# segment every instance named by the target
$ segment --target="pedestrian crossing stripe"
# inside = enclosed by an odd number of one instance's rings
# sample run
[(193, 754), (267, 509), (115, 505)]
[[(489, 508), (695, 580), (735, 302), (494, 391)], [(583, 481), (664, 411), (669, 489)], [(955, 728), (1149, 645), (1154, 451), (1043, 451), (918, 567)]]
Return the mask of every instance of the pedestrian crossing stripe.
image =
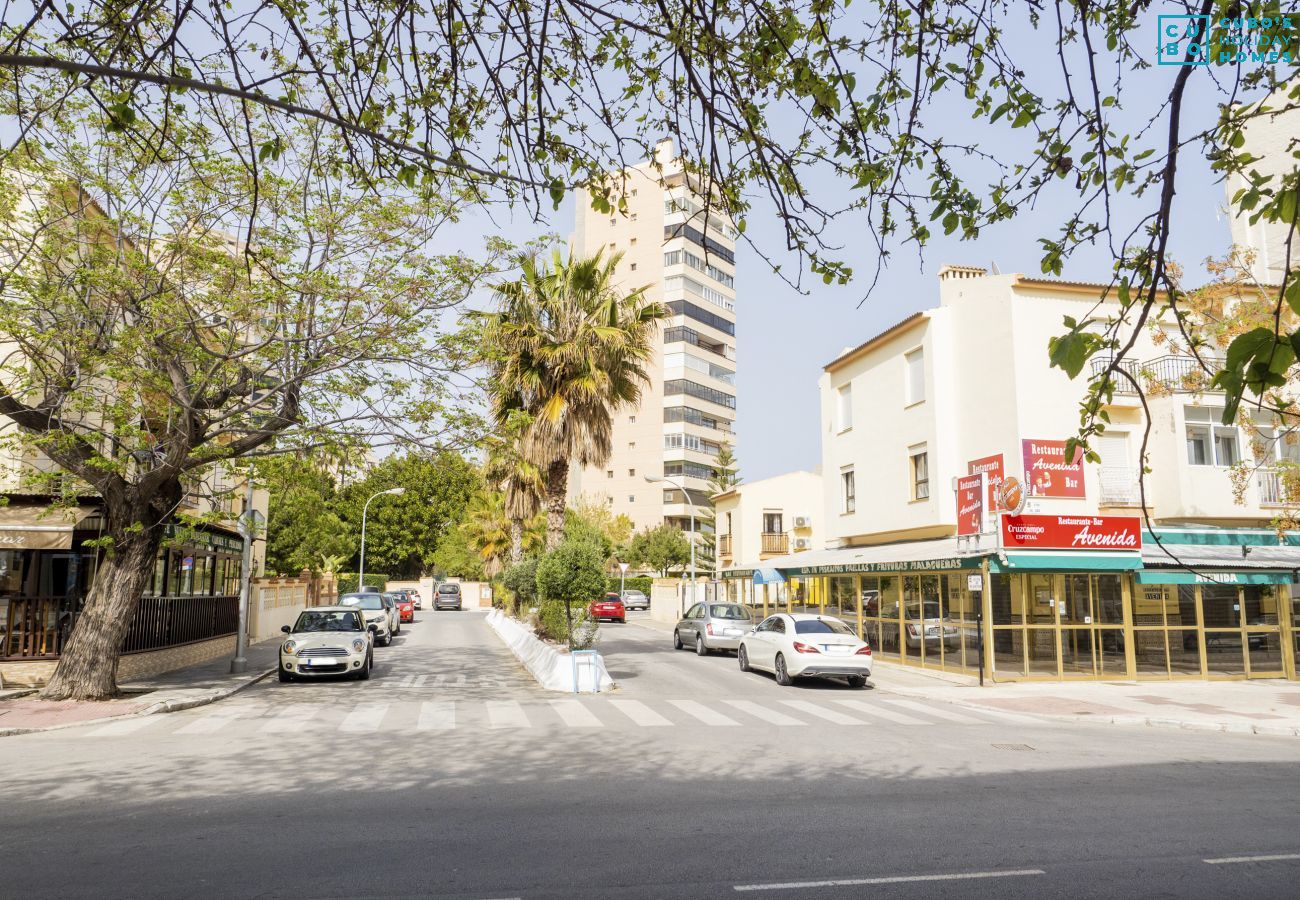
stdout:
[(126, 736), (147, 729), (184, 736), (213, 735), (241, 727), (267, 734), (292, 734), (304, 731), (336, 730), (345, 733), (374, 733), (382, 730), (431, 732), (484, 727), (504, 731), (537, 728), (598, 728), (613, 725), (641, 727), (804, 727), (811, 725), (858, 727), (887, 724), (919, 727), (941, 725), (1006, 725), (1007, 719), (997, 711), (953, 710), (950, 705), (934, 705), (898, 698), (847, 699), (830, 696), (814, 700), (774, 698), (766, 702), (736, 699), (702, 700), (668, 698), (650, 701), (621, 698), (570, 698), (520, 704), (517, 700), (432, 700), (420, 704), (362, 701), (343, 709), (332, 703), (305, 703), (219, 707), (195, 717), (188, 713), (130, 717), (96, 725), (86, 734), (98, 737)]

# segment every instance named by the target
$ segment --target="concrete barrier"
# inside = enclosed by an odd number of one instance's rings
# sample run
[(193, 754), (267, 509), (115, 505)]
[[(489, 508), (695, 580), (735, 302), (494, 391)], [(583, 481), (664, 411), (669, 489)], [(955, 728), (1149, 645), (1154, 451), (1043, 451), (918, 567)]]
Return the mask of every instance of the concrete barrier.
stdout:
[[(574, 662), (568, 652), (542, 641), (524, 624), (495, 609), (487, 614), (487, 622), (542, 687), (548, 690), (575, 693)], [(608, 691), (615, 686), (600, 655), (595, 654), (594, 663), (581, 659), (577, 668), (577, 692)]]

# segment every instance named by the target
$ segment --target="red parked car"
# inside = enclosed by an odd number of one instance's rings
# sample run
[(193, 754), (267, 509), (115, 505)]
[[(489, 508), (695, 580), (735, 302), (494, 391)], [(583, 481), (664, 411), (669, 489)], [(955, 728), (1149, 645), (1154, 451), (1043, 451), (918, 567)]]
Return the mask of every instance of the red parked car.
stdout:
[(395, 592), (394, 599), (399, 612), (399, 621), (403, 623), (414, 622), (414, 603), (408, 592)]
[(626, 623), (626, 609), (618, 593), (607, 593), (604, 600), (593, 602), (589, 608), (589, 614), (597, 620), (610, 619), (622, 623)]

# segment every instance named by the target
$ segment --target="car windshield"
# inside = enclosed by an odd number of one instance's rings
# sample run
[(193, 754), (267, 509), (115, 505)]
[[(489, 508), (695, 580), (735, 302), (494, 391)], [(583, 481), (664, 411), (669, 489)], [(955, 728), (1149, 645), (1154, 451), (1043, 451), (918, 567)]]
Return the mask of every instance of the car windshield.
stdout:
[(359, 631), (363, 630), (357, 614), (350, 611), (304, 611), (298, 618), (293, 628), (293, 632), (322, 632)]
[(836, 634), (854, 636), (854, 632), (845, 624), (835, 619), (816, 619), (812, 620), (795, 620), (795, 631), (799, 634)]
[(748, 620), (750, 617), (747, 610), (742, 606), (731, 604), (715, 604), (710, 607), (710, 616), (715, 619)]
[(625, 596), (629, 598), (635, 598), (639, 599), (645, 596), (642, 591), (636, 590), (629, 590), (625, 592)]
[(441, 593), (459, 593), (459, 586), (452, 584), (454, 585), (443, 585), (439, 586), (438, 591)]
[(339, 605), (351, 606), (366, 610), (379, 610), (384, 608), (383, 600), (380, 594), (368, 593), (366, 594), (345, 595), (339, 599)]

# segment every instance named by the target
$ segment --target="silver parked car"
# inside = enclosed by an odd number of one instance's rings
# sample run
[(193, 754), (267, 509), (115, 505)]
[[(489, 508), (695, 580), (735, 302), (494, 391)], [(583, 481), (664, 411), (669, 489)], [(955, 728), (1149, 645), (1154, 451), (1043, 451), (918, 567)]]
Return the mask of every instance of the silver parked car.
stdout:
[(459, 583), (443, 582), (436, 587), (433, 600), (433, 608), (435, 612), (446, 609), (453, 609), (458, 611), (462, 609), (462, 595)]
[(628, 589), (623, 591), (621, 596), (626, 610), (650, 610), (650, 601), (644, 592), (636, 589)]
[(742, 604), (725, 602), (695, 603), (686, 613), (674, 629), (674, 649), (681, 649), (685, 646), (693, 647), (698, 655), (706, 655), (712, 650), (737, 650), (742, 637), (753, 625), (749, 609)]

